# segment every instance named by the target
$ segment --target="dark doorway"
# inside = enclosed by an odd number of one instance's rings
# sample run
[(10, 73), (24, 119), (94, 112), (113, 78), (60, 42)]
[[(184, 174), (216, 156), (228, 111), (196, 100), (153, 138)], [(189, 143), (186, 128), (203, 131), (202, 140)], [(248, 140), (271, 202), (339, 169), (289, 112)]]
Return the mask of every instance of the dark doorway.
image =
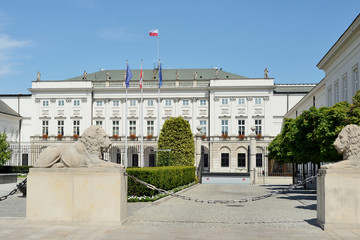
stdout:
[(22, 165), (24, 166), (28, 166), (28, 154), (26, 153), (27, 154), (22, 154)]
[(121, 153), (119, 152), (117, 152), (116, 159), (116, 163), (121, 164)]
[(207, 170), (208, 170), (209, 166), (208, 154), (204, 154), (204, 169)]
[(132, 154), (132, 166), (134, 167), (138, 167), (138, 154)]
[(149, 167), (155, 167), (155, 154), (149, 154)]

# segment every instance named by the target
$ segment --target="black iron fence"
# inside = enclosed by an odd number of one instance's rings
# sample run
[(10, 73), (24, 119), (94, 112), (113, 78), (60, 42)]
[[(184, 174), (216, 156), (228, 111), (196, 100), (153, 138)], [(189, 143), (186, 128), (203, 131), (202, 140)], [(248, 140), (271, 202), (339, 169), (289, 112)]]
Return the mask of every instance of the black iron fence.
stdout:
[[(10, 145), (12, 153), (12, 158), (4, 165), (13, 166), (23, 166), (34, 165), (38, 158), (41, 152), (45, 149), (50, 146), (55, 146), (50, 144), (46, 145), (23, 144), (21, 145)], [(103, 153), (103, 159), (106, 161), (110, 161), (115, 163), (124, 164), (125, 154), (125, 145), (112, 145), (107, 152)], [(127, 160), (128, 158), (127, 166), (130, 167), (141, 166), (140, 159), (141, 145), (129, 145), (127, 149)], [(155, 166), (155, 154), (154, 147), (148, 146), (144, 146), (144, 166)]]

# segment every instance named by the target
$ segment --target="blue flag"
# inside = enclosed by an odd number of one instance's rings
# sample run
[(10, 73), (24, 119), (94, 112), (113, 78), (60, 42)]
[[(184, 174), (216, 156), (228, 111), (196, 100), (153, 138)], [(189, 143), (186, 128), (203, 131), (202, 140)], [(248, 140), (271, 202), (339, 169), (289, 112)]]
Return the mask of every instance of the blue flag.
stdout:
[(131, 77), (132, 79), (132, 74), (128, 64), (127, 65), (126, 78), (125, 82), (126, 84), (126, 88), (129, 88), (129, 86), (130, 82), (129, 84)]
[(159, 64), (159, 88), (161, 88), (162, 84), (162, 75), (161, 64)]

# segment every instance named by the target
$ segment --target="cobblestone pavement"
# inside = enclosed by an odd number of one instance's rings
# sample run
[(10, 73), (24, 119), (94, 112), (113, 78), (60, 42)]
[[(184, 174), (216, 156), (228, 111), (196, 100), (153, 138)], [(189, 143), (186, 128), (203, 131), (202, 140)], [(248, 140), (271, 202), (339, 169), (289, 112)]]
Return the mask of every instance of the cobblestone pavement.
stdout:
[[(115, 224), (96, 224), (52, 222), (53, 223), (25, 221), (26, 199), (17, 194), (0, 203), (0, 239), (145, 239), (275, 239), (360, 239), (360, 230), (346, 231), (325, 232), (316, 226), (316, 195), (314, 191), (296, 190), (289, 193), (258, 201), (239, 204), (212, 204), (198, 203), (170, 197), (155, 204), (147, 203), (128, 203), (129, 220), (123, 225)], [(216, 185), (215, 185), (203, 185), (199, 184), (181, 194), (202, 199), (217, 200), (249, 198), (267, 193), (275, 189), (281, 188), (281, 186)], [(0, 186), (0, 196), (12, 189), (12, 185), (4, 184)]]

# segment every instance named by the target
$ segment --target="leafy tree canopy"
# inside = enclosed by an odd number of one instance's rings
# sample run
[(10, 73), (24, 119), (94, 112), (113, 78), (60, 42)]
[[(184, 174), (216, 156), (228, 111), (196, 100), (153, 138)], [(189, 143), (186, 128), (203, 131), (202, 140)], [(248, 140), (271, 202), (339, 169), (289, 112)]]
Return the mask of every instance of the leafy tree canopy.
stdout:
[(269, 157), (281, 162), (304, 163), (311, 162), (313, 163), (339, 161), (343, 157), (338, 154), (333, 144), (337, 136), (344, 126), (351, 124), (355, 124), (360, 125), (360, 92), (359, 90), (353, 99), (353, 105), (346, 102), (337, 103), (331, 107), (322, 107), (318, 109), (313, 107), (303, 112), (296, 119), (285, 119), (281, 133), (269, 144)]

